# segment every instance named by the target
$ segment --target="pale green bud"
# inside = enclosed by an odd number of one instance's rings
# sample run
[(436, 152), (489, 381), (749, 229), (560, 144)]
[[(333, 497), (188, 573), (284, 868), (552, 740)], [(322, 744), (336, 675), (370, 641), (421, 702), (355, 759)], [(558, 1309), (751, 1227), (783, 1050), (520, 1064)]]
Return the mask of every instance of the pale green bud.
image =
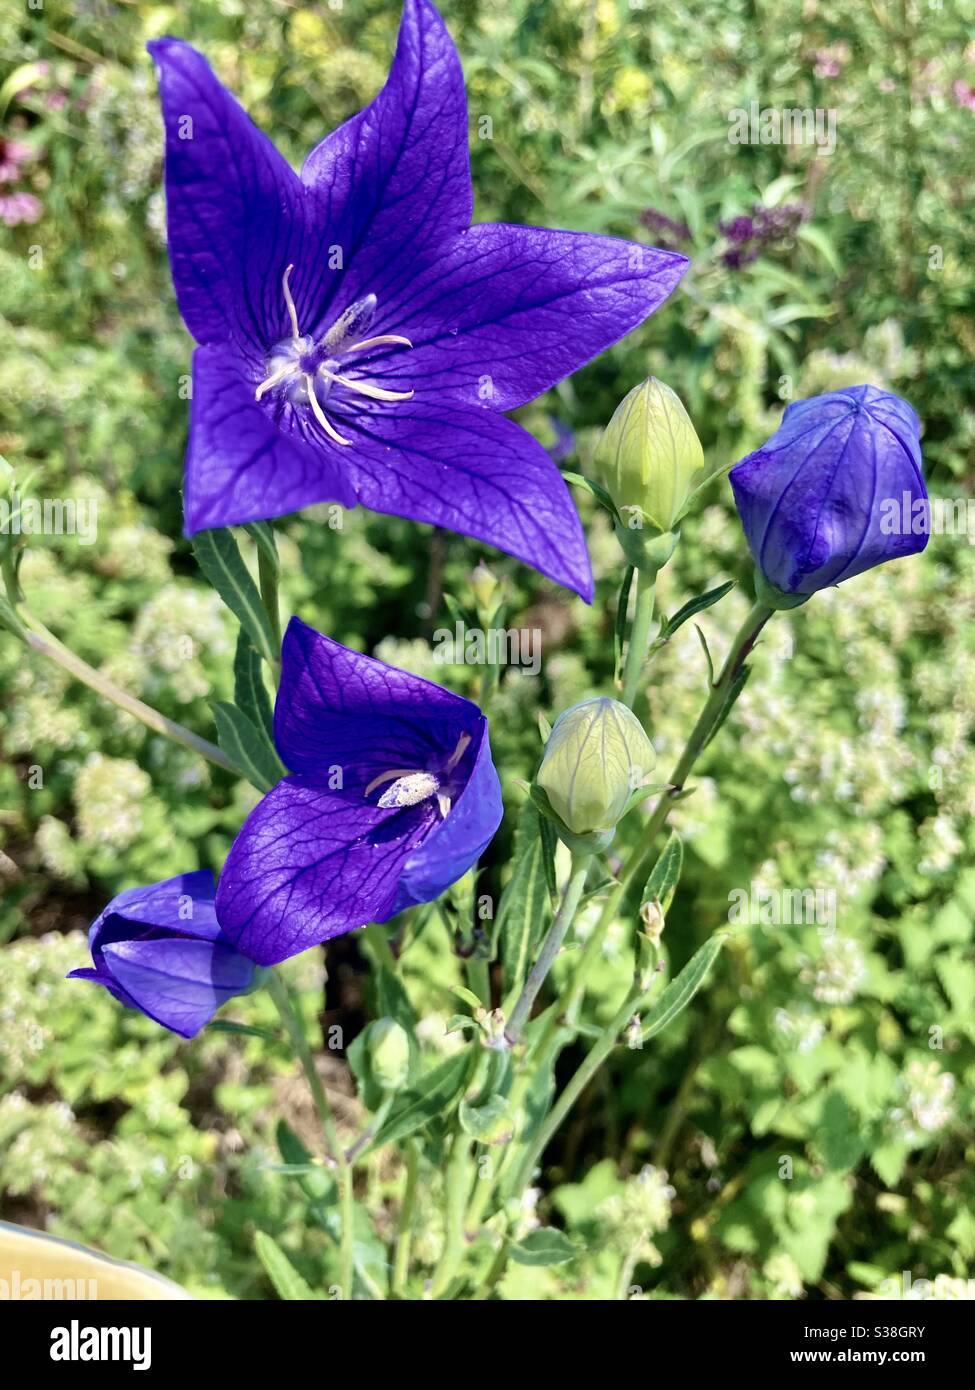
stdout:
[(652, 376), (629, 392), (616, 410), (597, 447), (595, 461), (598, 477), (621, 513), (625, 526), (650, 527), (662, 532), (670, 532), (685, 513), (693, 493), (709, 478), (701, 445), (693, 425), (679, 397), (665, 384)]
[(622, 816), (633, 793), (645, 782), (655, 763), (654, 750), (639, 721), (628, 707), (608, 697), (599, 697), (574, 705), (559, 716), (548, 740), (536, 782), (546, 793), (552, 807), (571, 832), (580, 836), (613, 828)]
[(395, 1019), (384, 1017), (374, 1022), (370, 1028), (369, 1041), (369, 1059), (372, 1075), (376, 1083), (381, 1089), (389, 1091), (402, 1087), (407, 1079), (410, 1056), (409, 1038), (404, 1028)]
[(480, 613), (492, 613), (499, 586), (499, 581), (489, 568), (481, 561), (470, 575), (470, 584)]

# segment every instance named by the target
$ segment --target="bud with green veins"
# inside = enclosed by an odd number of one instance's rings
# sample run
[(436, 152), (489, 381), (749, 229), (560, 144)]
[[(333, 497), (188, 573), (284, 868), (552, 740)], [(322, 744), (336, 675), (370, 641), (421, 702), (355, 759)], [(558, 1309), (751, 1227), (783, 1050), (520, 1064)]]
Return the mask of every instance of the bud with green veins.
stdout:
[(384, 1017), (374, 1022), (370, 1030), (369, 1041), (369, 1060), (372, 1077), (382, 1090), (391, 1091), (402, 1087), (407, 1079), (410, 1056), (409, 1038), (404, 1028), (392, 1018)]
[(711, 476), (705, 463), (702, 447), (693, 425), (679, 397), (665, 384), (652, 376), (629, 392), (616, 410), (597, 447), (594, 459), (600, 480), (620, 512), (625, 528), (651, 529), (659, 533), (670, 533), (685, 513), (694, 494)]
[(633, 794), (646, 780), (655, 762), (654, 750), (639, 721), (629, 708), (614, 699), (599, 697), (574, 705), (560, 715), (550, 734), (536, 782), (547, 795), (550, 805), (573, 834), (586, 835), (612, 829), (627, 810)]

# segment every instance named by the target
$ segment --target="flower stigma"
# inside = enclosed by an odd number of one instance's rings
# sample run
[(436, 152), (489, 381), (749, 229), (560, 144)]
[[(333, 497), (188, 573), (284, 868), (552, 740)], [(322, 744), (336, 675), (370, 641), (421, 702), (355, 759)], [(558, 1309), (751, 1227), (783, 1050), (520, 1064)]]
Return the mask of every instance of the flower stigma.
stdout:
[(317, 343), (311, 335), (302, 335), (290, 284), (293, 264), (289, 264), (283, 273), (282, 288), (292, 330), (291, 337), (273, 345), (267, 360), (268, 374), (255, 389), (255, 400), (260, 401), (266, 393), (283, 387), (293, 404), (307, 403), (320, 427), (335, 444), (347, 446), (353, 442), (338, 432), (323, 408), (335, 386), (376, 401), (395, 402), (411, 399), (414, 391), (392, 391), (349, 376), (342, 369), (344, 356), (387, 346), (413, 346), (408, 338), (393, 333), (364, 338), (375, 315), (378, 300), (372, 293), (354, 302), (342, 312)]
[(377, 802), (380, 809), (397, 809), (417, 805), (436, 795), (442, 817), (446, 818), (451, 808), (452, 800), (450, 792), (443, 790), (444, 782), (458, 765), (471, 741), (471, 735), (464, 733), (459, 738), (453, 751), (439, 774), (433, 772), (406, 768), (391, 769), (381, 773), (371, 780), (364, 790), (364, 795), (368, 796), (385, 783), (390, 783)]

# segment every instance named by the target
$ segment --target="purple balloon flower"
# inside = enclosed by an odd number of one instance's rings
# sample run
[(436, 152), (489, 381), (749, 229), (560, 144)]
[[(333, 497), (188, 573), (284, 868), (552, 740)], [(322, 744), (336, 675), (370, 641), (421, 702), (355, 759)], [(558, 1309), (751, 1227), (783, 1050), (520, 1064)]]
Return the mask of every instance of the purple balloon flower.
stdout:
[(148, 45), (159, 67), (166, 132), (166, 178), (170, 259), (180, 310), (196, 341), (185, 492), (187, 532), (281, 515), (317, 502), (333, 501), (441, 525), (500, 547), (590, 599), (593, 585), (583, 532), (563, 479), (541, 446), (503, 415), (537, 396), (639, 325), (670, 294), (688, 266), (686, 257), (613, 238), (500, 224), (470, 225), (472, 208), (466, 99), (459, 57), (440, 16), (429, 0), (406, 0), (396, 53), (387, 84), (370, 106), (324, 139), (308, 156), (299, 177), (216, 79), (202, 55), (172, 37)]
[(214, 881), (210, 871), (199, 871), (121, 893), (112, 900), (90, 928), (88, 940), (94, 966), (73, 970), (68, 977), (88, 980), (103, 986), (124, 1005), (137, 1009), (165, 1027), (187, 1038), (194, 1036), (229, 998), (251, 989), (256, 964), (239, 953), (221, 932), (214, 909)]
[(282, 646), (282, 670), (274, 717), (275, 742), (284, 763), (292, 770), (254, 809), (234, 842), (218, 884), (217, 907), (222, 928), (240, 950), (265, 966), (372, 921), (384, 921), (410, 905), (433, 900), (469, 869), (493, 837), (503, 813), (499, 781), (491, 759), (487, 721), (476, 705), (430, 682), (353, 651), (292, 618)]
[[(730, 482), (749, 545), (762, 578), (785, 594), (808, 595), (843, 581), (883, 562), (923, 550), (928, 538), (911, 523), (919, 507), (927, 510), (927, 495), (922, 469), (918, 417), (906, 400), (867, 384), (795, 402), (786, 409), (780, 428), (764, 446), (738, 463), (730, 473)], [(894, 514), (908, 518), (906, 524), (890, 524)]]

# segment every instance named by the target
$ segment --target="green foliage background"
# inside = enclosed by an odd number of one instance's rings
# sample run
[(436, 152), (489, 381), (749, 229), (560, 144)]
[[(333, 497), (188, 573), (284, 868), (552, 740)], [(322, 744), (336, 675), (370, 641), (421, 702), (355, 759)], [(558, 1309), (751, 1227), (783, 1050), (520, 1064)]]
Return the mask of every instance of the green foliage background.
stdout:
[[(888, 1274), (975, 1276), (972, 1081), (975, 1076), (975, 589), (975, 551), (963, 537), (935, 537), (924, 556), (861, 577), (774, 621), (744, 695), (676, 816), (689, 858), (664, 941), (675, 968), (727, 917), (729, 890), (785, 886), (836, 892), (837, 932), (765, 924), (738, 931), (693, 1007), (645, 1052), (619, 1049), (547, 1156), (539, 1212), (580, 1241), (584, 1254), (560, 1267), (513, 1266), (503, 1297), (593, 1298), (635, 1286), (656, 1297), (845, 1297), (874, 1291)], [(567, 425), (576, 435), (568, 466), (586, 473), (598, 432), (625, 391), (651, 371), (679, 391), (715, 464), (736, 460), (773, 430), (785, 400), (867, 380), (903, 393), (921, 414), (933, 493), (971, 494), (975, 139), (975, 10), (970, 0), (861, 6), (853, 15), (819, 3), (449, 0), (442, 5), (468, 74), (477, 216), (650, 238), (638, 219), (650, 207), (687, 226), (692, 272), (650, 323), (520, 416), (546, 445)], [(37, 538), (22, 575), (33, 610), (86, 659), (172, 717), (213, 737), (208, 700), (228, 697), (235, 625), (201, 578), (179, 528), (189, 342), (176, 311), (165, 257), (160, 126), (145, 39), (170, 31), (192, 40), (292, 160), (367, 101), (382, 83), (399, 16), (391, 0), (293, 5), (264, 0), (24, 5), (3, 0), (0, 134), (32, 145), (20, 184), (44, 206), (37, 223), (0, 228), (0, 451), (40, 495), (99, 499), (98, 543)], [(135, 724), (7, 639), (0, 643), (0, 879), (0, 1213), (138, 1260), (209, 1296), (273, 1297), (253, 1244), (256, 1230), (272, 1234), (314, 1288), (328, 1287), (336, 1256), (327, 1224), (305, 1224), (307, 1193), (275, 1164), (274, 1107), (309, 1129), (285, 1053), (248, 1036), (213, 1033), (189, 1046), (62, 975), (86, 958), (82, 930), (114, 891), (201, 865), (217, 869), (255, 793)], [(580, 493), (599, 587), (591, 610), (494, 552), (396, 520), (349, 512), (338, 532), (314, 509), (280, 527), (287, 607), (337, 639), (477, 695), (479, 670), (433, 666), (431, 630), (452, 621), (445, 594), (473, 612), (469, 573), (479, 557), (505, 580), (510, 621), (543, 630), (542, 675), (506, 671), (492, 699), (492, 741), (512, 813), (539, 754), (535, 708), (549, 715), (611, 682), (620, 554), (602, 514)], [(726, 483), (717, 482), (692, 518), (660, 590), (666, 610), (727, 577), (745, 583), (700, 621), (713, 650), (722, 649), (747, 607), (748, 562)], [(705, 693), (703, 656), (689, 626), (653, 665), (646, 716), (662, 768), (672, 760)], [(459, 969), (445, 924), (434, 915), (406, 957), (405, 976), (428, 1052), (438, 1055)], [(727, 111), (755, 100), (761, 105), (835, 108), (837, 150), (729, 144)], [(722, 265), (721, 219), (801, 198), (812, 212), (798, 236), (738, 272)], [(374, 1219), (361, 1258), (379, 1263), (403, 1177), (389, 1156), (370, 1164), (361, 1194)], [(586, 1006), (605, 1022), (626, 980), (628, 926), (618, 926)], [(322, 1024), (322, 961), (317, 952), (291, 967), (311, 1026)], [(436, 1183), (418, 1224), (418, 1258), (433, 1263), (441, 1233)], [(486, 861), (489, 892), (506, 880), (512, 815)], [(270, 1005), (258, 995), (230, 1009), (233, 1019), (269, 1026)], [(332, 973), (361, 980), (354, 955)], [(333, 1057), (331, 1082), (348, 1092), (343, 1065)]]

